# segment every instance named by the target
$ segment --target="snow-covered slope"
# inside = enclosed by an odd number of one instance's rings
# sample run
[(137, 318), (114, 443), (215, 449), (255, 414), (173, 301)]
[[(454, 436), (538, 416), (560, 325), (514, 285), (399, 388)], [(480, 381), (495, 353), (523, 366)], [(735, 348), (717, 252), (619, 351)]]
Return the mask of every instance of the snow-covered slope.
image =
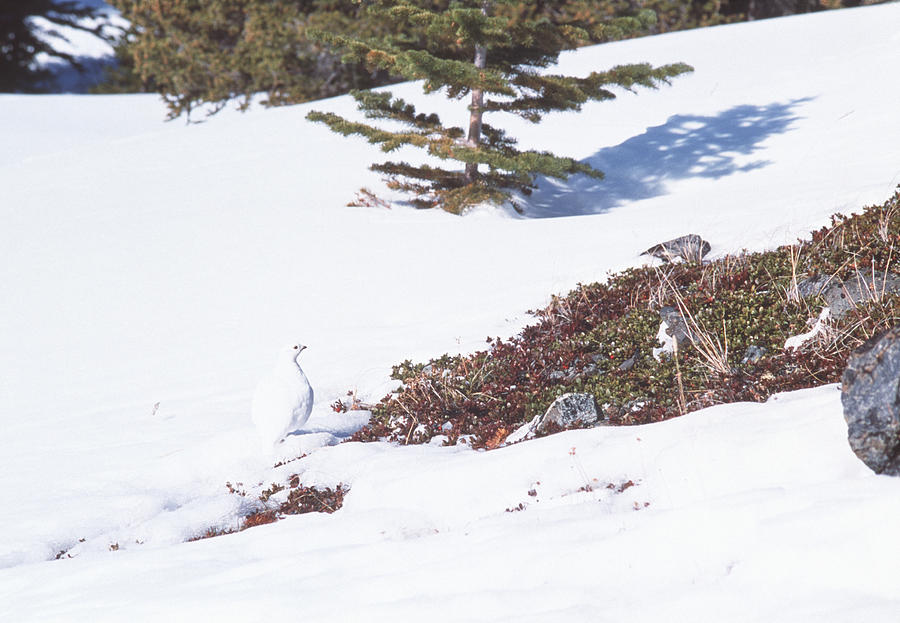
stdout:
[(847, 450), (837, 388), (832, 386), (776, 398), (767, 405), (729, 404), (658, 425), (571, 432), (483, 454), (450, 448), (347, 444), (315, 452), (304, 464), (303, 480), (354, 483), (343, 509), (332, 515), (305, 515), (226, 537), (165, 548), (144, 548), (20, 567), (0, 573), (4, 620), (177, 621), (211, 620), (406, 621), (770, 621), (893, 621), (898, 613), (896, 535), (885, 523), (900, 513), (900, 481), (875, 477)]
[[(400, 360), (480, 347), (485, 335), (510, 335), (552, 294), (640, 261), (637, 254), (655, 242), (690, 232), (712, 241), (714, 254), (780, 245), (842, 211), (885, 199), (899, 182), (900, 4), (670, 34), (587, 49), (563, 57), (562, 70), (583, 73), (628, 61), (689, 62), (697, 71), (659, 91), (629, 95), (533, 126), (510, 120), (523, 144), (589, 160), (608, 174), (604, 182), (543, 186), (520, 217), (489, 209), (462, 218), (398, 207), (389, 211), (344, 207), (358, 187), (382, 188), (365, 167), (382, 154), (303, 121), (310, 108), (350, 112), (347, 98), (281, 109), (228, 112), (202, 125), (164, 124), (164, 106), (149, 96), (0, 96), (0, 327), (0, 492), (0, 620), (189, 620), (216, 613), (221, 620), (256, 620), (283, 613), (312, 620), (622, 620), (747, 620), (886, 621), (900, 606), (886, 578), (897, 577), (899, 540), (883, 518), (897, 515), (898, 484), (871, 474), (849, 453), (835, 388), (806, 392), (767, 406), (723, 406), (648, 428), (575, 432), (485, 454), (459, 449), (345, 445), (323, 449), (359, 425), (359, 417), (334, 415), (328, 405), (349, 389), (376, 400), (388, 390), (390, 366)], [(276, 473), (257, 451), (249, 416), (252, 391), (282, 343), (308, 343), (303, 365), (317, 396), (307, 431), (280, 446), (284, 457), (317, 450)], [(226, 492), (224, 482), (269, 483), (293, 470), (308, 484), (352, 484), (343, 509), (331, 516), (302, 516), (235, 535), (191, 544), (179, 542), (211, 525), (230, 526), (247, 501)], [(465, 111), (403, 85), (393, 91), (435, 106), (445, 120), (463, 123)], [(76, 557), (52, 561), (63, 549)], [(593, 492), (576, 492), (597, 478)]]

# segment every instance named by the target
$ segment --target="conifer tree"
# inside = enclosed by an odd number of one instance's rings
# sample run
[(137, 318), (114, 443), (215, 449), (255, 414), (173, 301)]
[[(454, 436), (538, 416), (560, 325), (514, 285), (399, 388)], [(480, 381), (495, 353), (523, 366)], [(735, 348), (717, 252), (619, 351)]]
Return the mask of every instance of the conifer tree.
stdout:
[[(650, 64), (624, 65), (579, 78), (540, 71), (556, 62), (560, 52), (590, 41), (618, 39), (653, 24), (652, 12), (602, 22), (580, 23), (575, 15), (570, 21), (553, 23), (545, 17), (521, 17), (521, 13), (503, 11), (522, 5), (514, 0), (456, 0), (445, 11), (433, 11), (428, 2), (404, 0), (367, 0), (368, 11), (395, 24), (391, 35), (364, 40), (326, 32), (312, 33), (315, 37), (342, 50), (344, 62), (359, 62), (409, 80), (423, 80), (425, 92), (443, 91), (449, 98), (469, 101), (469, 128), (445, 127), (436, 114), (418, 113), (414, 106), (385, 92), (359, 91), (352, 92), (366, 118), (399, 122), (407, 129), (393, 132), (371, 124), (348, 120), (332, 113), (310, 112), (307, 119), (324, 123), (340, 135), (361, 135), (387, 153), (407, 145), (423, 148), (435, 159), (459, 163), (455, 169), (390, 161), (370, 167), (386, 176), (388, 187), (410, 193), (418, 207), (439, 207), (455, 213), (480, 202), (508, 200), (515, 190), (528, 195), (534, 188), (537, 174), (560, 179), (579, 173), (601, 179), (603, 173), (583, 163), (542, 151), (516, 149), (516, 141), (483, 119), (487, 113), (508, 112), (535, 123), (550, 111), (578, 111), (586, 101), (614, 99), (613, 86), (631, 90), (638, 86), (653, 88), (693, 69), (681, 62), (653, 68)], [(421, 40), (411, 41), (402, 33), (423, 30), (428, 34), (423, 46)]]
[(378, 74), (374, 75), (357, 66), (343, 65), (332, 55), (323, 52), (322, 45), (309, 40), (305, 33), (310, 28), (330, 29), (359, 36), (373, 36), (379, 26), (356, 18), (360, 7), (351, 0), (109, 0), (132, 25), (132, 32), (122, 45), (131, 57), (140, 82), (151, 85), (162, 94), (172, 119), (200, 108), (207, 117), (221, 110), (231, 101), (237, 101), (240, 110), (246, 110), (257, 93), (267, 93), (266, 105), (283, 105), (345, 93), (352, 88), (368, 88), (389, 83)]

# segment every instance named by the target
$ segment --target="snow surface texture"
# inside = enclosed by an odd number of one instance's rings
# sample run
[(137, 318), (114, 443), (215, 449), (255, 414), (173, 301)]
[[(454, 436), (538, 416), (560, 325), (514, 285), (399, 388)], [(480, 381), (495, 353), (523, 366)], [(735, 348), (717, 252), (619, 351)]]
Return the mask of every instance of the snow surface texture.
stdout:
[[(712, 255), (778, 246), (826, 222), (829, 214), (883, 201), (900, 181), (897, 104), (900, 99), (900, 5), (893, 4), (685, 32), (586, 49), (563, 56), (560, 71), (583, 74), (624, 62), (689, 62), (697, 71), (666, 88), (549, 117), (538, 127), (511, 118), (507, 125), (524, 145), (588, 160), (608, 174), (604, 181), (543, 182), (521, 217), (486, 208), (464, 218), (397, 207), (389, 211), (343, 207), (358, 187), (383, 188), (366, 166), (383, 155), (363, 142), (343, 139), (303, 119), (312, 107), (353, 114), (348, 98), (280, 109), (223, 114), (205, 125), (163, 124), (164, 107), (154, 96), (0, 96), (0, 327), (0, 492), (0, 621), (251, 620), (286, 615), (312, 621), (622, 621), (896, 621), (900, 538), (887, 519), (900, 512), (898, 480), (873, 475), (850, 452), (835, 386), (784, 396), (763, 405), (728, 405), (649, 427), (575, 431), (482, 454), (459, 448), (335, 444), (365, 422), (365, 413), (334, 414), (328, 406), (351, 389), (368, 402), (391, 390), (391, 364), (482, 347), (485, 336), (514, 334), (549, 296), (641, 261), (640, 250), (689, 232), (711, 241)], [(271, 352), (301, 332), (320, 346), (304, 355), (304, 367), (315, 380), (317, 400), (302, 431), (276, 446), (279, 457), (310, 456), (275, 470), (258, 455), (250, 415), (254, 383), (265, 374)], [(233, 527), (259, 490), (296, 472), (305, 485), (349, 484), (344, 507), (333, 515), (303, 515), (227, 537), (181, 544), (210, 527)], [(429, 103), (447, 120), (465, 123), (465, 108), (421, 95), (417, 84), (392, 89), (410, 101)], [(244, 482), (249, 496), (228, 495), (224, 483)]]
[(264, 448), (268, 449), (272, 444), (280, 442), (288, 434), (296, 431), (305, 424), (311, 413), (315, 394), (297, 359), (306, 347), (297, 343), (283, 348), (272, 372), (261, 380), (256, 389), (251, 408), (251, 417)]

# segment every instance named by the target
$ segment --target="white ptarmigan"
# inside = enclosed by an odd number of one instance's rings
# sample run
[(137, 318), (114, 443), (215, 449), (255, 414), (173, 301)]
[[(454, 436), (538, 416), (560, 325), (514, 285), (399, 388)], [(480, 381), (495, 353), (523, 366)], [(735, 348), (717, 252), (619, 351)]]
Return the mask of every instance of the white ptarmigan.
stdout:
[(298, 364), (297, 359), (306, 346), (299, 344), (293, 344), (283, 349), (270, 375), (262, 379), (258, 385), (252, 402), (251, 417), (263, 444), (275, 445), (289, 433), (298, 429), (308, 420), (313, 406), (314, 392), (306, 376)]

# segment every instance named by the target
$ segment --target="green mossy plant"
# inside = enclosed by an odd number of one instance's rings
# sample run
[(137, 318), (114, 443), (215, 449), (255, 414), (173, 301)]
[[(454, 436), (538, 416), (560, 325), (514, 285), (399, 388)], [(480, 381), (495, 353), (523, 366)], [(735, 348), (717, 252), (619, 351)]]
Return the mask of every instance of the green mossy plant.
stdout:
[[(813, 233), (812, 240), (762, 253), (746, 253), (709, 262), (633, 268), (609, 276), (607, 282), (581, 285), (566, 296), (554, 296), (547, 307), (534, 313), (538, 321), (510, 340), (488, 339), (488, 349), (466, 356), (443, 356), (421, 365), (406, 361), (394, 368), (394, 375), (404, 386), (376, 405), (370, 424), (354, 437), (359, 440), (387, 439), (404, 443), (424, 443), (441, 434), (449, 445), (464, 440), (476, 447), (489, 447), (548, 407), (556, 397), (567, 392), (590, 392), (610, 424), (638, 424), (663, 420), (710, 405), (741, 400), (763, 401), (774, 393), (839, 381), (849, 353), (866, 339), (900, 322), (900, 295), (886, 295), (860, 305), (830, 323), (828, 333), (797, 350), (784, 350), (787, 337), (806, 332), (825, 302), (819, 297), (802, 299), (792, 295), (798, 280), (817, 275), (848, 276), (857, 265), (888, 272), (896, 265), (895, 243), (900, 242), (900, 191), (886, 202), (851, 217), (835, 216), (830, 226)], [(665, 352), (655, 359), (661, 307), (680, 304), (693, 316), (696, 329), (715, 338), (723, 349), (724, 371), (713, 370), (692, 341), (683, 341), (676, 356)], [(755, 360), (744, 357), (750, 346), (765, 349), (765, 355)], [(624, 365), (634, 356), (633, 366)]]

